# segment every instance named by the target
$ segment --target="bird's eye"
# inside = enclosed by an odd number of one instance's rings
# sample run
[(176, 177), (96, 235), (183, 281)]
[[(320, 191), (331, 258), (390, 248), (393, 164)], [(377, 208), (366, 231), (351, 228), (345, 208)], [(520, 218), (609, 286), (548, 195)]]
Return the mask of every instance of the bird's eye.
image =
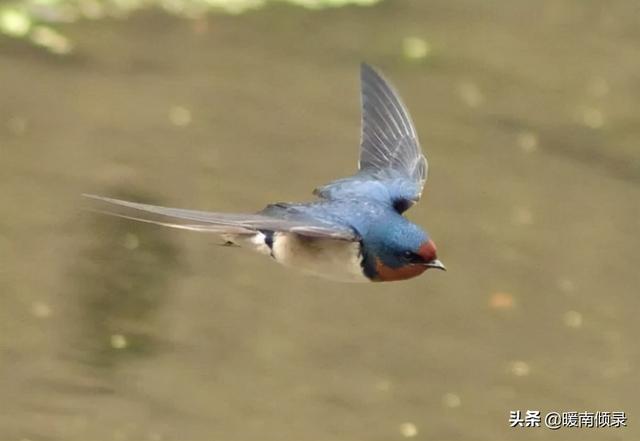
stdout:
[(407, 251), (403, 252), (403, 257), (410, 262), (414, 263), (418, 262), (421, 262), (422, 260), (421, 256), (411, 251)]
[(402, 253), (403, 258), (409, 263), (414, 264), (424, 264), (425, 260), (423, 256), (414, 252), (410, 251), (406, 251)]

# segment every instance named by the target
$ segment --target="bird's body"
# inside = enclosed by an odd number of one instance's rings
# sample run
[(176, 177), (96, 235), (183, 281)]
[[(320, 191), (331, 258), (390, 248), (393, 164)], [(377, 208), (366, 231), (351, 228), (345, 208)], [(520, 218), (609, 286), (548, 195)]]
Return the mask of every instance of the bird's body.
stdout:
[[(249, 246), (262, 253), (269, 255), (278, 262), (288, 267), (297, 269), (309, 274), (328, 277), (338, 281), (351, 282), (363, 282), (368, 281), (362, 270), (362, 251), (360, 241), (337, 240), (323, 237), (311, 237), (289, 232), (279, 232), (263, 231), (251, 236), (243, 235), (229, 235), (224, 238), (241, 246)], [(296, 204), (279, 203), (267, 206), (261, 213), (269, 215), (303, 221), (310, 219), (325, 221), (329, 224), (341, 224), (358, 231), (349, 214), (353, 208), (357, 207), (359, 213), (368, 212), (362, 219), (374, 219), (380, 210), (367, 201), (356, 200), (324, 201)]]
[(434, 243), (422, 229), (401, 215), (418, 200), (427, 175), (427, 162), (420, 149), (415, 131), (407, 111), (391, 86), (369, 66), (363, 64), (361, 72), (362, 88), (363, 122), (359, 170), (354, 176), (337, 180), (315, 190), (318, 200), (306, 203), (275, 203), (255, 214), (228, 214), (162, 207), (88, 195), (109, 208), (97, 210), (122, 217), (179, 228), (220, 234), (226, 242), (253, 249), (271, 257), (279, 263), (312, 274), (340, 281), (356, 282), (401, 280), (417, 276), (429, 268), (445, 269), (437, 257)]
[[(251, 234), (239, 234), (222, 236), (229, 242), (269, 255), (279, 263), (289, 267), (298, 269), (310, 274), (331, 278), (335, 280), (349, 282), (364, 282), (372, 280), (365, 273), (365, 257), (366, 250), (361, 241), (350, 241), (319, 237), (313, 237), (287, 232), (274, 232), (266, 230)], [(277, 203), (269, 206), (260, 213), (284, 218), (302, 221), (309, 219), (347, 226), (361, 237), (366, 236), (380, 225), (410, 224), (407, 220), (386, 204), (378, 201), (359, 198), (344, 199), (296, 204)]]
[(338, 241), (330, 239), (307, 237), (293, 233), (276, 233), (270, 234), (258, 233), (250, 236), (237, 235), (228, 239), (238, 245), (254, 249), (260, 253), (269, 255), (279, 263), (287, 267), (296, 269), (315, 276), (326, 277), (343, 282), (363, 282), (370, 281), (364, 275), (361, 264), (361, 247), (358, 242)]

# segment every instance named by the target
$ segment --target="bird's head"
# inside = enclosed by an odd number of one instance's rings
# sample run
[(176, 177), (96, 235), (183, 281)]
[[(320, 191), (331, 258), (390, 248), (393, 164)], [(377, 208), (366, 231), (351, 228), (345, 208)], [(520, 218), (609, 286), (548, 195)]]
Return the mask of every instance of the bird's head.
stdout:
[(430, 268), (446, 270), (445, 266), (437, 259), (436, 246), (425, 231), (405, 218), (400, 216), (387, 223), (379, 223), (369, 230), (362, 240), (363, 256), (363, 266), (365, 274), (373, 281), (391, 281), (407, 279), (418, 276)]

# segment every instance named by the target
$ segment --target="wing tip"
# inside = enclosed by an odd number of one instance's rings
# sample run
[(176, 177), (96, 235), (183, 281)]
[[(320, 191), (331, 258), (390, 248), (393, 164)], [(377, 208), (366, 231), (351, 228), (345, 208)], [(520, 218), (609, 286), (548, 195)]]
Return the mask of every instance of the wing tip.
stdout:
[(361, 61), (360, 64), (360, 68), (361, 72), (366, 71), (374, 70), (374, 69), (371, 65), (364, 61)]
[(109, 202), (107, 203), (117, 204), (120, 202), (126, 202), (121, 200), (102, 196), (94, 194), (88, 193), (81, 193), (81, 197), (92, 200), (96, 201)]
[(368, 77), (372, 77), (378, 79), (383, 79), (383, 76), (377, 68), (366, 62), (362, 61), (360, 64), (360, 70), (361, 78), (363, 82)]

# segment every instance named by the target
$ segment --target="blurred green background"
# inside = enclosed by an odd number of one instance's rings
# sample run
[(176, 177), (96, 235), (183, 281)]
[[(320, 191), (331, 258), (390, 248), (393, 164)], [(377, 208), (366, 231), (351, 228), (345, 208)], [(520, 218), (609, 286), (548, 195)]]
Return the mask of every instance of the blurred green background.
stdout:
[[(0, 440), (539, 440), (639, 440), (638, 318), (640, 195), (640, 12), (635, 1), (321, 1), (301, 6), (302, 1), (34, 1), (0, 2), (0, 290)], [(84, 211), (80, 194), (87, 192), (179, 207), (227, 211), (253, 211), (272, 201), (309, 199), (311, 188), (354, 171), (359, 139), (358, 62), (376, 64), (398, 88), (411, 111), (432, 169), (423, 200), (407, 214), (430, 231), (449, 270), (391, 284), (343, 285), (298, 274), (246, 250), (217, 247), (219, 238), (100, 216)], [(508, 415), (514, 409), (550, 411), (627, 411), (628, 429), (581, 429), (509, 428)]]

